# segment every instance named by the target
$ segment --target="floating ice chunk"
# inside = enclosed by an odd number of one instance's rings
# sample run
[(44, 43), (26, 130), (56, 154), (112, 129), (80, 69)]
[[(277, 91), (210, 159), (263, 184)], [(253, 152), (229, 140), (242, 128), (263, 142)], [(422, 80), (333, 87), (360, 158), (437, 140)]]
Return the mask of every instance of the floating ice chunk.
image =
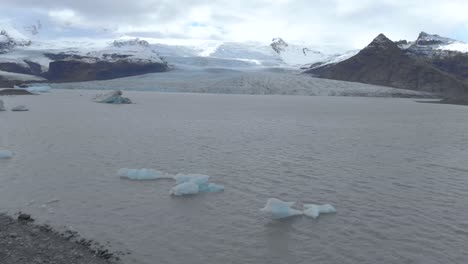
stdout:
[(6, 111), (6, 109), (5, 109), (3, 100), (0, 99), (0, 111)]
[(20, 105), (18, 106), (14, 107), (10, 110), (13, 111), (29, 111), (29, 110), (26, 106), (22, 105)]
[(336, 213), (336, 210), (332, 205), (328, 204), (323, 205), (311, 204), (304, 204), (304, 215), (311, 217), (315, 219), (315, 218), (319, 217), (320, 214), (325, 213)]
[[(213, 183), (209, 183), (210, 176), (206, 175), (198, 174), (178, 174), (174, 177), (177, 185), (171, 190), (171, 194), (178, 195), (191, 194), (195, 194), (201, 192), (205, 192), (209, 193), (218, 192), (224, 191), (224, 187), (225, 186)], [(191, 191), (187, 193), (183, 191), (177, 191), (180, 190), (185, 190), (185, 188), (192, 188)], [(175, 194), (176, 191), (183, 194)], [(194, 185), (197, 186), (196, 191), (195, 190)]]
[(178, 184), (179, 185), (174, 186), (170, 191), (170, 194), (173, 195), (177, 196), (190, 195), (198, 194), (199, 192), (199, 187), (196, 183), (189, 181)]
[(266, 214), (275, 219), (285, 218), (298, 215), (302, 215), (303, 213), (302, 211), (291, 208), (294, 204), (294, 202), (285, 202), (281, 200), (274, 198), (269, 198), (264, 208), (260, 209), (260, 211)]
[(208, 183), (210, 176), (201, 174), (178, 174), (173, 178), (176, 180), (176, 184), (180, 184), (186, 182), (192, 182), (198, 185), (199, 186), (203, 184), (208, 184)]
[(116, 91), (112, 91), (95, 97), (94, 101), (99, 103), (118, 104), (130, 104), (132, 103), (130, 99), (128, 98), (122, 97), (122, 91), (118, 90)]
[(8, 159), (12, 158), (13, 154), (11, 151), (7, 150), (0, 150), (0, 159)]
[(202, 192), (206, 192), (211, 193), (216, 192), (220, 192), (224, 191), (224, 186), (219, 184), (211, 183), (207, 183), (209, 184), (205, 184), (199, 185), (199, 191)]
[(23, 88), (26, 90), (32, 93), (46, 93), (51, 91), (51, 87), (49, 86), (30, 86), (32, 87)]
[(173, 178), (168, 174), (157, 170), (151, 169), (133, 169), (123, 168), (118, 170), (118, 175), (122, 178), (126, 178), (132, 180), (152, 180), (166, 178)]

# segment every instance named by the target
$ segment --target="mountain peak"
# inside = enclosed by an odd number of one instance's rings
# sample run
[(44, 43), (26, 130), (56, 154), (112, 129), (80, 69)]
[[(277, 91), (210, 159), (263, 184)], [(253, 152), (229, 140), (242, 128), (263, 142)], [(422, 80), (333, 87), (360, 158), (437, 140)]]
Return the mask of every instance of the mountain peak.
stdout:
[(270, 45), (276, 53), (280, 54), (281, 52), (285, 51), (286, 47), (288, 47), (288, 45), (282, 38), (278, 37), (279, 38), (274, 38), (272, 39), (272, 43)]
[(415, 44), (424, 46), (435, 45), (445, 45), (454, 43), (456, 41), (452, 39), (440, 36), (436, 34), (430, 34), (423, 31), (419, 34), (419, 35), (415, 43)]
[(397, 45), (391, 40), (381, 33), (375, 38), (373, 40), (365, 49), (376, 48), (380, 48), (393, 47)]

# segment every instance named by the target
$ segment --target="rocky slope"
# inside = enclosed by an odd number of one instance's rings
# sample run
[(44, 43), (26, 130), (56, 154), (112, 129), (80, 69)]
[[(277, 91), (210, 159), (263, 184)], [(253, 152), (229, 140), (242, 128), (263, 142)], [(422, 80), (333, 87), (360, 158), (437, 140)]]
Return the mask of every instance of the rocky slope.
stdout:
[[(402, 48), (382, 34), (380, 34), (366, 47), (356, 55), (346, 60), (333, 65), (327, 65), (311, 69), (304, 71), (318, 77), (332, 79), (366, 83), (420, 91), (432, 92), (448, 96), (456, 96), (462, 94), (468, 93), (468, 84), (451, 72), (443, 71), (442, 67), (435, 67), (427, 58), (433, 54), (416, 49), (418, 46), (437, 45), (436, 40), (418, 41), (407, 50)], [(424, 47), (424, 51), (428, 51), (427, 47)]]

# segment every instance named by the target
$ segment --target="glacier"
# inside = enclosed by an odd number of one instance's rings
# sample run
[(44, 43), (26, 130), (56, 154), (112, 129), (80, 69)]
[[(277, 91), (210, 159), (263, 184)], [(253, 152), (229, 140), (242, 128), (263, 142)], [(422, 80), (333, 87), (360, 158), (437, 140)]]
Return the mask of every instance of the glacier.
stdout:
[(142, 169), (133, 169), (123, 168), (118, 170), (118, 175), (122, 178), (124, 178), (132, 180), (147, 180), (166, 179), (170, 179), (173, 177), (172, 176), (166, 173), (157, 170), (144, 168)]
[(13, 154), (11, 151), (7, 150), (0, 150), (0, 159), (8, 159), (12, 158)]
[(302, 211), (292, 208), (291, 208), (294, 204), (296, 202), (286, 202), (276, 198), (269, 198), (264, 208), (260, 209), (261, 212), (273, 218), (274, 219), (279, 219), (286, 218), (294, 216), (302, 215), (303, 213)]
[(336, 208), (329, 204), (320, 205), (314, 204), (304, 204), (304, 209), (303, 214), (309, 217), (316, 218), (318, 218), (320, 214), (331, 213), (336, 213)]

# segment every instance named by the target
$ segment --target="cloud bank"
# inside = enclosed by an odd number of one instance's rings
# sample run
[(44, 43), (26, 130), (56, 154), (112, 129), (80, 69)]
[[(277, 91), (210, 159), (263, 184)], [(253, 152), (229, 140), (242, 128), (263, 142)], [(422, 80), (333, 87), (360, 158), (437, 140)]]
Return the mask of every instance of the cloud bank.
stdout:
[(130, 1), (108, 0), (14, 0), (0, 0), (2, 11), (0, 18), (26, 24), (41, 18), (45, 25), (52, 27), (58, 32), (63, 31), (79, 32), (83, 35), (93, 32), (175, 38), (217, 39), (231, 41), (257, 41), (268, 42), (274, 37), (280, 36), (289, 41), (300, 41), (313, 44), (324, 43), (350, 48), (361, 48), (371, 41), (378, 33), (384, 33), (393, 40), (404, 39), (414, 40), (420, 30), (468, 41), (468, 16), (464, 13), (468, 8), (468, 0), (454, 0), (444, 3), (438, 0), (383, 0), (379, 1), (369, 0), (217, 0), (136, 0)]

